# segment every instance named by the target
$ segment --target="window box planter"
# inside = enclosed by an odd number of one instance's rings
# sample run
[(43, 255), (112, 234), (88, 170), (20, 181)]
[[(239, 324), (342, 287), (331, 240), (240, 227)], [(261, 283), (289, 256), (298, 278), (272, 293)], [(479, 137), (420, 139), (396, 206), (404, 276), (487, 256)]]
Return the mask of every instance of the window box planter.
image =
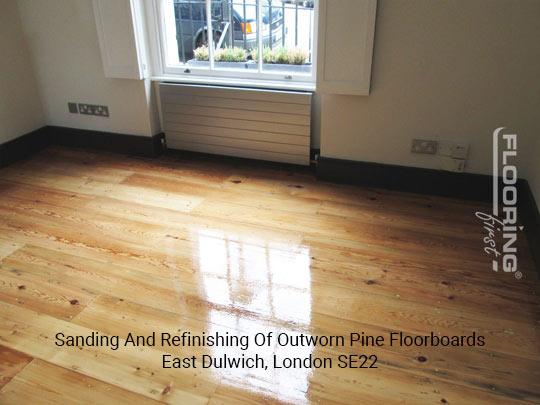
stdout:
[(277, 72), (296, 73), (307, 73), (307, 74), (311, 73), (312, 65), (310, 64), (297, 65), (287, 64), (264, 64), (263, 69), (265, 71)]
[[(251, 60), (246, 62), (215, 62), (214, 65), (217, 69), (221, 68), (230, 69), (252, 69), (257, 70), (257, 64)], [(187, 61), (187, 65), (194, 67), (201, 68), (209, 68), (209, 61), (200, 61), (194, 59)]]
[[(312, 68), (311, 64), (298, 65), (284, 64), (264, 64), (264, 71), (291, 73), (310, 73)], [(216, 69), (242, 69), (257, 70), (257, 63), (251, 60), (246, 62), (215, 62), (214, 65)], [(187, 61), (187, 65), (196, 68), (209, 68), (209, 61), (199, 61), (195, 59), (192, 59)]]

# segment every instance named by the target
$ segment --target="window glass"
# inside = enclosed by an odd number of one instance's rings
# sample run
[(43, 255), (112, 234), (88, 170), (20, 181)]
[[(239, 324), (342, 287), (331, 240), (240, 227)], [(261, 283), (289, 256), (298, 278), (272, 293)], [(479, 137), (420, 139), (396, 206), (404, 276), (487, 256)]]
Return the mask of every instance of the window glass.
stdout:
[(312, 54), (314, 15), (314, 3), (309, 1), (284, 2), (273, 0), (266, 0), (262, 11), (263, 55), (263, 71), (288, 74), (311, 74), (312, 68)]
[[(162, 0), (165, 13), (165, 27), (161, 27), (166, 49), (162, 53), (166, 56), (165, 66), (176, 68), (178, 74), (191, 74), (207, 70), (215, 71), (217, 76), (230, 74), (239, 77), (262, 78), (272, 80), (295, 80), (308, 81), (313, 80), (313, 46), (315, 31), (315, 0)], [(211, 11), (211, 19), (206, 18), (208, 6)]]

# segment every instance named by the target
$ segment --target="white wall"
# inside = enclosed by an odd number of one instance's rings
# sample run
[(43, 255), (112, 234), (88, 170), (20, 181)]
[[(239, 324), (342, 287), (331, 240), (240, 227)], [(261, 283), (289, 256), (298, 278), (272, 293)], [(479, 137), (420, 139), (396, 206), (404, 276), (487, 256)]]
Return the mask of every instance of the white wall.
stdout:
[[(105, 78), (103, 70), (91, 0), (17, 0), (24, 29), (34, 61), (39, 91), (42, 97), (47, 124), (147, 136), (158, 132), (151, 107), (150, 86), (144, 81)], [(96, 104), (109, 105), (110, 118), (89, 116), (69, 113), (67, 106), (69, 101)]]
[(2, 53), (0, 60), (0, 144), (37, 129), (45, 124), (40, 98), (38, 93), (30, 56), (23, 36), (21, 23), (15, 2), (11, 0), (0, 0), (0, 49)]
[[(471, 142), (470, 157), (467, 168), (468, 172), (489, 174), (491, 170), (491, 133), (497, 126), (507, 126), (520, 135), (520, 148), (524, 151), (532, 146), (533, 140), (540, 135), (540, 45), (540, 0), (379, 0), (372, 77), (372, 94), (366, 97), (323, 95), (322, 106), (321, 143), (322, 155), (327, 157), (440, 169), (440, 163), (436, 157), (410, 154), (412, 138), (462, 140)], [(525, 170), (529, 176), (533, 175), (530, 170)]]

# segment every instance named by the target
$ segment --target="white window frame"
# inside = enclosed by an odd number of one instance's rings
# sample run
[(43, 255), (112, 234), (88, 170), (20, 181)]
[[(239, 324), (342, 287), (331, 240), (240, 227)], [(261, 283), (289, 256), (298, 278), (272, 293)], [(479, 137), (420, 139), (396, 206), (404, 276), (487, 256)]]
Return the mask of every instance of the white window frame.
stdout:
[[(290, 72), (271, 73), (262, 71), (263, 64), (262, 57), (262, 52), (259, 52), (258, 71), (233, 70), (233, 69), (214, 70), (213, 58), (210, 57), (210, 68), (204, 68), (186, 65), (178, 66), (167, 66), (166, 61), (167, 38), (164, 34), (165, 20), (165, 0), (154, 0), (145, 2), (146, 10), (146, 20), (147, 24), (151, 72), (151, 79), (165, 81), (176, 81), (186, 83), (194, 83), (228, 85), (248, 87), (274, 88), (278, 89), (314, 91), (316, 86), (318, 26), (319, 0), (315, 0), (314, 13), (312, 52), (312, 69), (311, 74), (293, 74), (292, 79), (285, 76), (291, 76)], [(209, 9), (212, 1), (207, 1), (207, 25), (211, 28), (211, 14)], [(257, 29), (259, 49), (262, 49), (262, 41), (261, 30)], [(213, 53), (213, 37), (208, 35), (209, 45), (209, 52)], [(262, 7), (258, 7), (258, 21), (262, 20)], [(185, 71), (189, 69), (189, 74)]]

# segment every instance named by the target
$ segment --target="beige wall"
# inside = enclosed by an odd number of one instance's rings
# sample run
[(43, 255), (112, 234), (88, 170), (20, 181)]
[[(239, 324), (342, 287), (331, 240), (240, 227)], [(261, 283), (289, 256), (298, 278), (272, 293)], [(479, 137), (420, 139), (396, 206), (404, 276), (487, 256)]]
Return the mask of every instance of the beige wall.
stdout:
[[(491, 133), (497, 126), (506, 126), (519, 133), (521, 150), (527, 150), (540, 134), (540, 45), (540, 0), (379, 0), (372, 77), (372, 94), (365, 97), (324, 95), (322, 102), (321, 143), (322, 155), (327, 157), (440, 169), (441, 162), (435, 157), (410, 154), (409, 150), (412, 138), (460, 140), (469, 142), (471, 147), (467, 172), (490, 174), (491, 168)], [(525, 170), (531, 177), (533, 170)]]
[[(18, 0), (19, 10), (30, 49), (34, 59), (39, 91), (42, 97), (47, 124), (147, 136), (153, 135), (157, 130), (149, 104), (151, 100), (149, 93), (150, 86), (144, 81), (105, 78), (99, 48), (95, 22), (91, 0)], [(68, 101), (109, 105), (110, 118), (96, 117), (69, 113), (67, 107)]]
[[(321, 146), (323, 156), (421, 167), (440, 168), (441, 163), (436, 157), (410, 154), (410, 142), (414, 138), (461, 140), (471, 143), (467, 172), (490, 174), (491, 168), (491, 133), (496, 126), (505, 125), (520, 134), (520, 149), (528, 152), (520, 174), (526, 176), (540, 201), (540, 168), (533, 150), (539, 148), (540, 120), (537, 115), (540, 102), (540, 47), (537, 42), (540, 37), (540, 0), (379, 0), (372, 79), (372, 93), (367, 97), (316, 95), (313, 146)], [(36, 91), (32, 80), (6, 80), (2, 73), (2, 94), (9, 94), (4, 88), (24, 87), (24, 91), (17, 91), (18, 105), (25, 105), (28, 99), (34, 100), (32, 117), (39, 116), (38, 92), (42, 97), (47, 124), (144, 135), (150, 135), (159, 131), (147, 81), (107, 79), (103, 75), (91, 0), (17, 0), (35, 69), (38, 83)], [(29, 78), (29, 66), (21, 37), (13, 34), (17, 24), (13, 2), (4, 0), (1, 30), (11, 30), (9, 35), (2, 34), (1, 41), (11, 38), (16, 44), (18, 62), (14, 64), (3, 58), (0, 62), (3, 72), (9, 67), (17, 75)], [(67, 101), (109, 104), (111, 115), (109, 119), (68, 114)], [(22, 128), (2, 130), (12, 137), (34, 128), (29, 115), (9, 114)], [(13, 108), (3, 97), (1, 108)]]
[(0, 144), (37, 129), (45, 124), (39, 95), (38, 93), (30, 56), (23, 37), (21, 23), (15, 2), (11, 0), (0, 0), (0, 48), (2, 55), (0, 59)]

